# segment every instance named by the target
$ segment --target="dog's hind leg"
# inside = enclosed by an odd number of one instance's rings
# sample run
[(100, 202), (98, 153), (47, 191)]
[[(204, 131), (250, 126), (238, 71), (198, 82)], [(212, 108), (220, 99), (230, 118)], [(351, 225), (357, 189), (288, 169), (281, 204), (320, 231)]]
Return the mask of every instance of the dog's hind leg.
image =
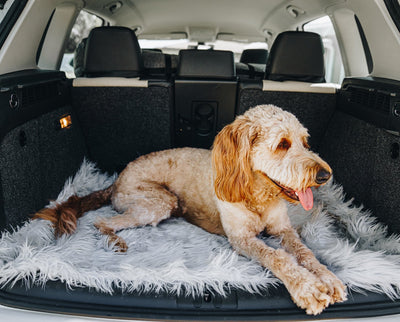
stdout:
[(123, 213), (110, 218), (103, 218), (97, 221), (95, 225), (100, 231), (100, 232), (109, 236), (109, 244), (114, 246), (115, 250), (119, 252), (125, 252), (128, 247), (124, 240), (115, 233), (123, 229), (151, 225), (155, 226), (160, 222), (168, 218), (179, 209), (178, 197), (170, 191), (165, 186), (155, 183), (144, 183), (139, 185), (135, 189), (128, 192), (116, 192), (113, 196), (113, 205), (117, 211)]

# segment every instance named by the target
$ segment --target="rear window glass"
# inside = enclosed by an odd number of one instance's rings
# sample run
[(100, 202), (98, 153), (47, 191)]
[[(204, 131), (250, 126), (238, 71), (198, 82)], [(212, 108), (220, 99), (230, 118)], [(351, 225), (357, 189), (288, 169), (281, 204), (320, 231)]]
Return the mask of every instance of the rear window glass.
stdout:
[(166, 40), (140, 39), (139, 37), (139, 44), (142, 49), (161, 49), (163, 53), (170, 54), (179, 54), (179, 50), (184, 49), (214, 50), (221, 50), (232, 51), (234, 54), (235, 60), (237, 63), (240, 59), (241, 53), (246, 49), (268, 49), (268, 46), (266, 42), (252, 42), (248, 43), (235, 41), (217, 40), (213, 42), (209, 42), (203, 43), (192, 42), (187, 39)]
[(0, 22), (4, 21), (3, 20), (6, 16), (14, 2), (15, 1), (0, 1)]
[(83, 10), (82, 10), (78, 16), (74, 25), (67, 43), (60, 69), (65, 72), (68, 78), (73, 78), (75, 77), (73, 60), (75, 51), (77, 47), (83, 39), (87, 38), (90, 32), (93, 28), (102, 26), (104, 24), (104, 20), (95, 15), (89, 13)]
[(0, 1), (0, 49), (5, 41), (14, 24), (17, 20), (20, 14), (24, 8), (27, 0), (21, 0), (15, 1), (9, 0), (7, 1)]
[(326, 75), (325, 76), (327, 82), (332, 83), (341, 83), (345, 75), (344, 72), (344, 68), (337, 39), (334, 28), (333, 24), (328, 16), (324, 16), (324, 17), (314, 20), (308, 23), (303, 26), (304, 31), (308, 31), (318, 33), (321, 37), (323, 42), (324, 50), (324, 55)]

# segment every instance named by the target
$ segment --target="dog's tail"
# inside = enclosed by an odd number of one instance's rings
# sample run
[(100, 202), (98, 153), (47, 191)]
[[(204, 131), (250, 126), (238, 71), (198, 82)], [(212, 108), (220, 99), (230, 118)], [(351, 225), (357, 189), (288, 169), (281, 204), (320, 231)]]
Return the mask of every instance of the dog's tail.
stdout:
[(100, 208), (103, 206), (111, 203), (111, 199), (113, 188), (113, 184), (111, 186), (105, 189), (93, 192), (86, 196), (80, 197), (73, 195), (66, 201), (57, 205), (53, 208), (45, 208), (33, 215), (33, 219), (41, 218), (42, 219), (51, 221), (53, 224), (56, 238), (66, 234), (71, 234), (76, 230), (77, 224), (77, 220), (86, 212)]

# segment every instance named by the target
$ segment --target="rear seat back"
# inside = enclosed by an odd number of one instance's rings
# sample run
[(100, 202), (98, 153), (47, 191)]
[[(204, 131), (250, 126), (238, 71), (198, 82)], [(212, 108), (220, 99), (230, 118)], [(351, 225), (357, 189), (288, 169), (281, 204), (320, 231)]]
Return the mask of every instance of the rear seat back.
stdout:
[(179, 61), (177, 75), (175, 81), (175, 146), (190, 146), (206, 148), (210, 148), (217, 132), (225, 125), (233, 121), (235, 116), (237, 87), (237, 81), (234, 63), (234, 57), (232, 52), (225, 51), (180, 50)]
[(156, 81), (143, 79), (144, 67), (140, 48), (135, 35), (131, 29), (119, 27), (100, 27), (92, 30), (88, 38), (85, 50), (83, 69), (83, 74), (87, 77), (74, 79), (72, 92), (73, 104), (82, 127), (89, 153), (89, 157), (97, 163), (101, 169), (111, 172), (122, 170), (128, 162), (143, 154), (171, 147), (171, 121), (172, 83), (165, 81)]
[(336, 104), (336, 92), (338, 85), (325, 83), (325, 73), (322, 40), (318, 34), (309, 32), (298, 32), (290, 31), (279, 34), (270, 50), (264, 80), (251, 82), (241, 81), (239, 91), (238, 114), (242, 114), (250, 107), (261, 104), (274, 104), (294, 113), (308, 130), (311, 136), (310, 143), (312, 148), (317, 149), (323, 136), (328, 123), (333, 114)]

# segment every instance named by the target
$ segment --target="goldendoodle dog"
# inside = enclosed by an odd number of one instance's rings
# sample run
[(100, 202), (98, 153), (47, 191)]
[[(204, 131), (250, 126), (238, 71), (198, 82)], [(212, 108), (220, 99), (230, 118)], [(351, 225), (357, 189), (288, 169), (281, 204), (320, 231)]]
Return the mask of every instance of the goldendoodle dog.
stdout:
[[(225, 235), (235, 250), (241, 254), (254, 259), (273, 272), (285, 285), (295, 303), (309, 314), (319, 314), (327, 305), (346, 300), (346, 288), (338, 278), (316, 259), (312, 252), (302, 243), (296, 231), (292, 227), (287, 214), (287, 202), (300, 203), (307, 211), (313, 207), (313, 193), (311, 189), (327, 182), (331, 176), (331, 167), (310, 149), (307, 143), (308, 133), (294, 115), (272, 105), (261, 105), (251, 109), (223, 128), (217, 136), (211, 151), (191, 148), (172, 149), (145, 155), (128, 164), (112, 186), (84, 197), (71, 196), (67, 201), (52, 208), (45, 208), (33, 217), (53, 221), (56, 235), (69, 234), (76, 229), (77, 219), (86, 212), (110, 203), (121, 214), (110, 218), (98, 220), (95, 224), (102, 234), (107, 234), (116, 251), (126, 251), (128, 245), (115, 233), (123, 229), (158, 223), (172, 216), (180, 216), (211, 233)], [(268, 234), (280, 237), (282, 248), (272, 248), (256, 237), (264, 229)]]

